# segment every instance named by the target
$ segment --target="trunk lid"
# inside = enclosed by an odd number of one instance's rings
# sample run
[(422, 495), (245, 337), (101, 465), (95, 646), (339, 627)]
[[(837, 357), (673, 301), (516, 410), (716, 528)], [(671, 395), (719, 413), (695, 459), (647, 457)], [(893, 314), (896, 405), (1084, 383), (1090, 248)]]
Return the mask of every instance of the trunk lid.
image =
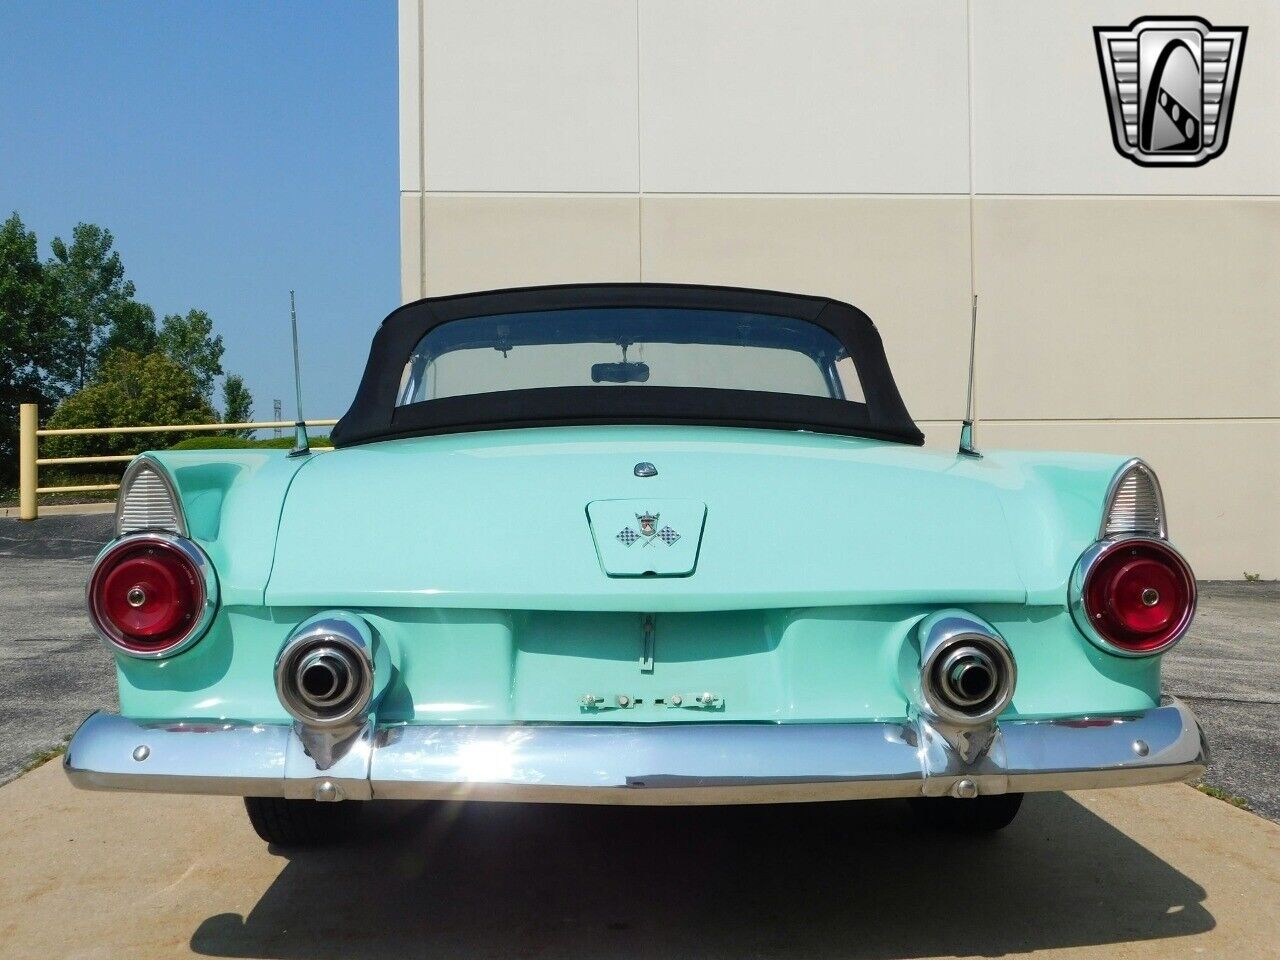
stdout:
[[(547, 610), (690, 611), (926, 602), (1022, 602), (1025, 598), (994, 480), (953, 456), (898, 443), (813, 434), (717, 427), (616, 426), (543, 428), (396, 440), (316, 454), (296, 476), (286, 499), (266, 601), (270, 604)], [(640, 462), (653, 463), (657, 475), (637, 476)], [(640, 528), (645, 514), (654, 518), (653, 537)], [(679, 539), (661, 538), (666, 527)]]

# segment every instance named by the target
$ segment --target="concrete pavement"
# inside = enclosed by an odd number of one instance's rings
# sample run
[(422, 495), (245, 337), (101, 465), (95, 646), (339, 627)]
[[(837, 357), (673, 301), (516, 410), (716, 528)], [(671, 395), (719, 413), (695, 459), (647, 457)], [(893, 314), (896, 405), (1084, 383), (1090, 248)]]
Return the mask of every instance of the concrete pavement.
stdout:
[(959, 838), (916, 832), (899, 802), (724, 808), (629, 808), (503, 805), (384, 805), (371, 811), (363, 831), (335, 849), (298, 853), (269, 849), (254, 836), (237, 799), (78, 793), (52, 762), (0, 789), (0, 958), (170, 958), (186, 956), (336, 960), (420, 957), (567, 958), (866, 958), (967, 956), (1129, 958), (1280, 958), (1280, 827), (1180, 785), (1029, 797), (1016, 824), (993, 838)]

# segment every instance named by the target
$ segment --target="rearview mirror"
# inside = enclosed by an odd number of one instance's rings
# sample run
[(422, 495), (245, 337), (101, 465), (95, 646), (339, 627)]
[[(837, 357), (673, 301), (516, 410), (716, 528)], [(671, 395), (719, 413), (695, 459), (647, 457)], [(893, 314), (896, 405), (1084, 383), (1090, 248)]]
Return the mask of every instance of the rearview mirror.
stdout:
[(593, 364), (591, 368), (591, 378), (594, 383), (606, 382), (611, 383), (643, 383), (648, 381), (650, 371), (647, 364), (642, 362), (612, 362)]

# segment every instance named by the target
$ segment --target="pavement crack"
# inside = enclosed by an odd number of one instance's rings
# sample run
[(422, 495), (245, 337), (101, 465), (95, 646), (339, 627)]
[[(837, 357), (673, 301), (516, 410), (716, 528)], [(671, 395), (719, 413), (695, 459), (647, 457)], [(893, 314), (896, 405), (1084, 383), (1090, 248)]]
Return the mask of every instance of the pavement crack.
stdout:
[(1280, 706), (1280, 700), (1263, 700), (1207, 695), (1191, 694), (1179, 692), (1178, 696), (1184, 700), (1247, 705), (1273, 705)]
[(57, 637), (17, 637), (11, 638), (13, 642), (24, 643), (39, 643), (90, 642), (97, 638), (92, 635), (77, 635), (79, 636)]

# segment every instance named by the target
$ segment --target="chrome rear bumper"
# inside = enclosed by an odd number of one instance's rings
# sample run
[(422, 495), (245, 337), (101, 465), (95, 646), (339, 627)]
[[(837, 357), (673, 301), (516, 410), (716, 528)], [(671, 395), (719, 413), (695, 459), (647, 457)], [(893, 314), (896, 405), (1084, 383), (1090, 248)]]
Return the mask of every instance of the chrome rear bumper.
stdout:
[(139, 723), (103, 711), (90, 716), (72, 738), (63, 764), (77, 788), (330, 799), (457, 799), (657, 805), (784, 802), (1062, 790), (1147, 784), (1190, 779), (1204, 772), (1208, 748), (1191, 709), (1172, 698), (1159, 707), (1133, 716), (1039, 721), (1003, 721), (989, 751), (969, 765), (927, 723), (765, 724), (686, 723), (669, 725), (365, 726), (343, 757), (327, 769), (319, 770), (291, 726), (225, 722)]

